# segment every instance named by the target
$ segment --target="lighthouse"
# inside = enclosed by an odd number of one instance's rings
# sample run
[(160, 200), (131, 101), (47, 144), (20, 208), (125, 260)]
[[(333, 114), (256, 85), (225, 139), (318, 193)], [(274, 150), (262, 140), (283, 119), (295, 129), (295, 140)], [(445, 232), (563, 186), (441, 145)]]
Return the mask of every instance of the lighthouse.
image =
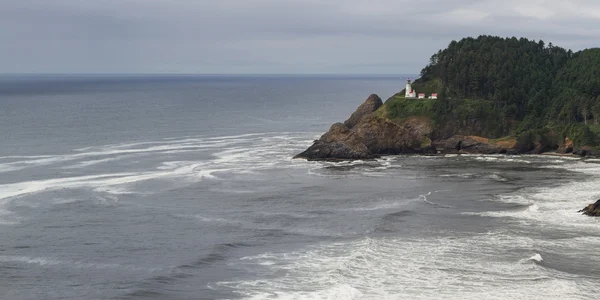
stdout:
[(406, 86), (405, 94), (405, 98), (415, 98), (416, 94), (416, 91), (413, 91), (412, 88), (411, 80), (412, 79), (408, 78)]

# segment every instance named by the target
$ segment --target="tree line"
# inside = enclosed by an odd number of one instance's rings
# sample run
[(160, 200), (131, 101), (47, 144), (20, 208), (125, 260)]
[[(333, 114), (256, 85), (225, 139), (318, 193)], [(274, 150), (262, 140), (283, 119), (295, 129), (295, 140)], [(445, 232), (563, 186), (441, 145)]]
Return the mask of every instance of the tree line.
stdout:
[(456, 101), (463, 99), (487, 101), (480, 107), (494, 111), (480, 112), (480, 116), (498, 115), (505, 127), (518, 124), (521, 131), (531, 128), (558, 127), (565, 127), (573, 123), (593, 124), (597, 125), (600, 121), (600, 49), (596, 48), (575, 52), (540, 41), (529, 40), (525, 38), (505, 38), (483, 35), (476, 38), (465, 38), (459, 41), (452, 41), (447, 48), (432, 55), (428, 65), (421, 72), (421, 76), (418, 82), (422, 84), (434, 80), (441, 80), (443, 88), (440, 92), (436, 110), (440, 116), (453, 114), (453, 110), (457, 107)]

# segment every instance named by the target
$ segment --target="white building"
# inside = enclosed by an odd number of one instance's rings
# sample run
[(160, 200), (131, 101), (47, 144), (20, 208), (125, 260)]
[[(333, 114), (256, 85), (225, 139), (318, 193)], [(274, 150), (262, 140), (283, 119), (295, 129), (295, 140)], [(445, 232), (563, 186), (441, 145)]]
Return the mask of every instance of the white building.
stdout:
[(417, 94), (415, 89), (414, 91), (412, 88), (412, 84), (410, 78), (407, 81), (405, 93), (405, 98), (416, 98)]
[[(417, 91), (412, 89), (412, 83), (410, 77), (407, 81), (405, 92), (405, 98), (410, 98), (427, 99), (426, 95), (423, 93), (418, 94)], [(438, 94), (436, 93), (432, 93), (430, 97), (427, 97), (430, 99), (438, 99)]]

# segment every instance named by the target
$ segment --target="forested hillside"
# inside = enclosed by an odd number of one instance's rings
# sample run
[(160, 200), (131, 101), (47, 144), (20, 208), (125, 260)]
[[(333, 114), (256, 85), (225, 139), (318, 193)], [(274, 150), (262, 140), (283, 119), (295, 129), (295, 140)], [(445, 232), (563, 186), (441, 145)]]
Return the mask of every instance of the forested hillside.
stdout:
[[(479, 133), (493, 138), (508, 135), (519, 136), (523, 139), (540, 140), (550, 132), (562, 138), (568, 136), (581, 145), (595, 145), (599, 143), (596, 131), (600, 118), (600, 49), (588, 49), (577, 53), (544, 42), (524, 39), (481, 36), (451, 42), (447, 48), (439, 51), (431, 57), (430, 62), (421, 72), (421, 76), (413, 86), (418, 90), (429, 89), (432, 85), (439, 89), (439, 99), (428, 105), (432, 109), (427, 112), (439, 126), (450, 122), (457, 127), (478, 124), (481, 129)], [(406, 116), (404, 107), (410, 103), (399, 94), (386, 103), (389, 117), (398, 118)]]

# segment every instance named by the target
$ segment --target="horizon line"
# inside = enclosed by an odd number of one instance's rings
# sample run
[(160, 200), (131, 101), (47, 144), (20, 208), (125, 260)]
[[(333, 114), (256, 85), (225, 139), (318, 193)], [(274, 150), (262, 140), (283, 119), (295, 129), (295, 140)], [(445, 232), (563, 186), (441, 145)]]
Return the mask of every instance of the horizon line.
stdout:
[(406, 76), (414, 76), (418, 73), (0, 73), (0, 76)]

